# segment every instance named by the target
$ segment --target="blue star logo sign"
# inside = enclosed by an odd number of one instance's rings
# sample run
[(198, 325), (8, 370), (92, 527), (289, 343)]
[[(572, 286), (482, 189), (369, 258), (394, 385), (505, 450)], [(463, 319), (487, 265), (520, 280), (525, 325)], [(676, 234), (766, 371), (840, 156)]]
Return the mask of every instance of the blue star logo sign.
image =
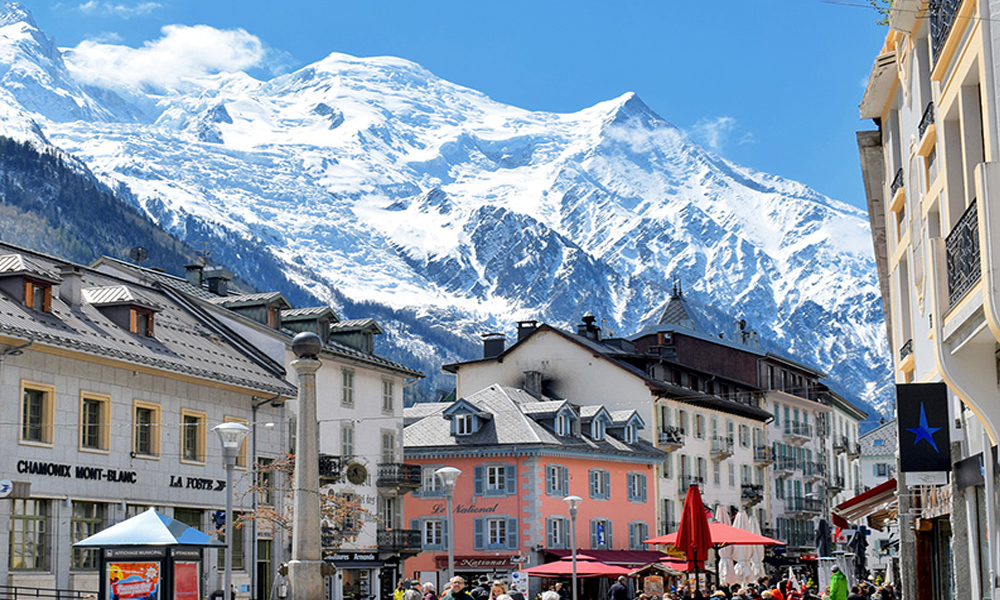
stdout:
[(926, 416), (923, 403), (921, 403), (920, 416), (920, 424), (918, 428), (909, 428), (906, 430), (917, 435), (913, 445), (917, 444), (922, 440), (927, 441), (933, 448), (935, 452), (940, 452), (934, 439), (933, 434), (942, 428), (936, 427), (929, 427)]

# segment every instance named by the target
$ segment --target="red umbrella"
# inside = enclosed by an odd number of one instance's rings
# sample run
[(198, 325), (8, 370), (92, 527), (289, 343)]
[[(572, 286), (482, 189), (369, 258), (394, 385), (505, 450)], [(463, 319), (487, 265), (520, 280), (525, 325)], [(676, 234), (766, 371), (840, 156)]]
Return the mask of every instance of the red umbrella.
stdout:
[(689, 569), (701, 569), (712, 544), (712, 540), (709, 528), (709, 524), (698, 486), (693, 485), (688, 488), (683, 510), (674, 545), (678, 550), (684, 553), (687, 560)]
[[(584, 554), (577, 554), (577, 577), (589, 577), (629, 575), (631, 571), (627, 568), (606, 564)], [(520, 572), (533, 576), (542, 577), (563, 577), (572, 575), (572, 556), (567, 556), (559, 560), (526, 569)]]
[[(784, 542), (753, 533), (740, 528), (716, 522), (712, 522), (708, 524), (712, 545), (784, 545)], [(681, 549), (676, 543), (678, 532), (672, 533), (644, 540), (645, 544), (662, 545), (672, 545)]]

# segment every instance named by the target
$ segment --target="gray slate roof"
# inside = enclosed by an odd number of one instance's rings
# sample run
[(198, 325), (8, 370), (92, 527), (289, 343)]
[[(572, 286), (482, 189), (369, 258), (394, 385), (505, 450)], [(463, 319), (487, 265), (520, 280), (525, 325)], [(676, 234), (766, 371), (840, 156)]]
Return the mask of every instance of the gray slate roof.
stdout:
[[(860, 453), (863, 456), (884, 456), (895, 455), (898, 450), (898, 434), (897, 421), (893, 419), (866, 433), (859, 437)], [(876, 440), (882, 440), (881, 445), (876, 445)]]
[(135, 304), (146, 307), (160, 309), (159, 305), (136, 290), (126, 285), (111, 285), (107, 286), (84, 288), (81, 292), (85, 301), (93, 305)]
[(370, 328), (372, 328), (379, 333), (383, 333), (375, 320), (371, 318), (365, 318), (363, 319), (358, 319), (341, 321), (331, 324), (331, 331), (341, 333), (355, 331), (361, 331)]
[[(155, 282), (148, 285), (127, 281), (84, 267), (79, 267), (83, 288), (128, 288), (129, 293), (146, 299), (162, 309), (157, 313), (154, 339), (134, 334), (112, 322), (84, 297), (79, 307), (69, 307), (53, 289), (50, 313), (38, 312), (0, 291), (0, 334), (21, 339), (33, 339), (36, 345), (63, 348), (214, 382), (222, 382), (269, 394), (296, 395), (295, 387), (285, 380), (283, 367), (263, 357), (241, 351), (239, 344), (244, 343), (208, 314), (189, 305)], [(0, 243), (0, 254), (19, 254), (50, 272), (57, 272), (60, 266), (73, 264), (37, 253)]]
[(333, 309), (327, 306), (318, 306), (314, 307), (291, 309), (281, 310), (282, 321), (290, 321), (315, 318), (329, 313), (335, 321), (339, 321), (339, 317)]
[(41, 262), (19, 253), (0, 254), (0, 273), (9, 274), (26, 274), (38, 277), (53, 282), (58, 282), (60, 278), (57, 273), (43, 266)]
[(219, 296), (213, 295), (206, 299), (213, 303), (229, 308), (262, 304), (268, 304), (274, 302), (278, 302), (290, 308), (291, 305), (280, 292), (263, 292), (260, 293)]
[(409, 424), (404, 429), (404, 445), (407, 454), (421, 454), (434, 451), (450, 451), (464, 449), (487, 452), (491, 450), (516, 447), (520, 449), (535, 448), (566, 452), (575, 452), (608, 456), (634, 457), (639, 462), (653, 462), (663, 460), (667, 455), (644, 440), (629, 444), (610, 435), (597, 442), (587, 435), (575, 436), (557, 436), (552, 429), (535, 420), (524, 411), (524, 407), (533, 403), (552, 403), (552, 399), (539, 400), (524, 390), (495, 384), (462, 399), (493, 416), (482, 424), (478, 431), (468, 436), (455, 436), (451, 434), (451, 423), (441, 413), (453, 404), (435, 403), (429, 406), (444, 406), (442, 410), (432, 410), (420, 405), (404, 409), (404, 418)]

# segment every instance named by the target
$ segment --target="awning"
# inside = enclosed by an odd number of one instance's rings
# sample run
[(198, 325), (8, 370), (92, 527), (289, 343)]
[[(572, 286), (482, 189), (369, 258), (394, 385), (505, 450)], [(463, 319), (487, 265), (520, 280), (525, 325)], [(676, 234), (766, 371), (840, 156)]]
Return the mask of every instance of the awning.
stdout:
[(898, 511), (898, 499), (896, 495), (897, 479), (891, 479), (834, 507), (832, 511), (834, 524), (840, 527), (849, 527), (851, 523), (855, 523), (867, 518), (867, 525), (872, 528), (881, 531), (887, 521), (895, 518)]
[[(587, 549), (582, 552), (599, 562), (636, 568), (653, 563), (658, 563), (665, 559), (670, 558), (667, 554), (656, 551), (602, 550)], [(546, 552), (560, 558), (571, 557), (571, 550), (565, 550), (547, 549)]]

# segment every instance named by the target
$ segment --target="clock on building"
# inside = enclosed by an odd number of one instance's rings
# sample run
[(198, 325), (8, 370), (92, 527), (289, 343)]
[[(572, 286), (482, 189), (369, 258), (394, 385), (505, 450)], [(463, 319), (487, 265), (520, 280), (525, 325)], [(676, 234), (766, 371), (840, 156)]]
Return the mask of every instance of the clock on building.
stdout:
[(360, 485), (366, 483), (368, 476), (368, 472), (365, 466), (356, 462), (348, 465), (346, 471), (346, 477), (349, 482), (355, 485)]

